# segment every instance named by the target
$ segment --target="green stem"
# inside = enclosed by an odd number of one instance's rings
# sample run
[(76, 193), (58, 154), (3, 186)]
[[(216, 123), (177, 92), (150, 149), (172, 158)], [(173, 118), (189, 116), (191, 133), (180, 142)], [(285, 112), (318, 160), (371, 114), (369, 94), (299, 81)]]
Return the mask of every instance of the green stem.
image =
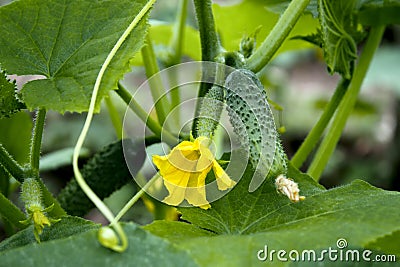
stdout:
[(2, 221), (3, 225), (3, 229), (6, 235), (7, 236), (9, 237), (15, 234), (16, 233), (16, 229), (12, 223), (7, 219), (3, 216), (0, 217), (0, 221)]
[[(183, 44), (187, 14), (187, 10), (188, 0), (181, 0), (178, 8), (177, 17), (171, 41), (172, 53), (169, 58), (167, 64), (169, 66), (175, 65), (180, 63), (182, 55)], [(178, 86), (170, 91), (171, 99), (171, 111), (179, 105), (181, 100), (179, 86)], [(178, 79), (176, 71), (172, 71), (172, 73), (168, 71), (170, 80), (171, 80), (170, 84), (178, 84), (177, 81)], [(179, 128), (180, 116), (179, 109), (178, 112), (174, 112), (175, 116), (174, 117), (175, 126)]]
[(247, 63), (249, 69), (255, 73), (260, 71), (271, 59), (275, 53), (281, 46), (285, 39), (293, 28), (307, 6), (310, 0), (292, 0), (289, 5), (283, 14), (282, 14), (277, 23), (267, 37), (256, 51), (248, 58)]
[(117, 93), (122, 99), (131, 109), (146, 125), (153, 133), (161, 139), (168, 144), (172, 146), (176, 145), (178, 140), (171, 133), (164, 129), (159, 125), (157, 121), (153, 120), (134, 98), (132, 96), (130, 93), (122, 84), (118, 83), (118, 88)]
[(50, 207), (48, 206), (54, 205), (52, 210), (48, 212), (50, 216), (55, 218), (59, 218), (63, 216), (66, 216), (67, 214), (56, 199), (55, 199), (53, 195), (48, 189), (41, 179), (39, 178), (41, 177), (36, 177), (36, 181), (38, 182), (40, 186), (43, 199), (43, 204), (44, 202), (45, 207)]
[(106, 105), (109, 112), (110, 118), (115, 130), (116, 135), (119, 140), (121, 140), (123, 136), (123, 128), (120, 116), (119, 116), (118, 112), (113, 103), (111, 99), (111, 95), (109, 95), (109, 96), (105, 98)]
[(40, 153), (42, 141), (42, 138), (44, 126), (46, 114), (46, 110), (43, 108), (41, 108), (37, 111), (35, 123), (32, 135), (31, 145), (30, 156), (30, 166), (33, 173), (36, 177), (39, 177), (39, 167)]
[(145, 194), (146, 190), (152, 186), (157, 179), (161, 177), (159, 173), (156, 173), (140, 190), (140, 191), (136, 193), (120, 211), (115, 217), (114, 221), (111, 222), (111, 226), (112, 225), (118, 222), (133, 205)]
[[(181, 101), (180, 95), (180, 91), (179, 86), (175, 86), (177, 87), (171, 89), (170, 91), (171, 99), (171, 111), (174, 111), (169, 115), (174, 115), (173, 119), (174, 125), (175, 130), (179, 127), (180, 123), (180, 115), (181, 109), (173, 110), (178, 107)], [(169, 78), (170, 82), (170, 84), (177, 85), (178, 83), (178, 74), (176, 69), (172, 69), (171, 71), (168, 71)]]
[(171, 45), (173, 52), (170, 59), (169, 60), (170, 65), (174, 65), (179, 63), (181, 61), (182, 53), (182, 49), (183, 45), (185, 28), (187, 15), (187, 10), (188, 0), (181, 0), (179, 5), (177, 14), (178, 14), (176, 23), (175, 24), (171, 41)]
[(371, 29), (366, 44), (360, 57), (349, 86), (339, 106), (336, 114), (329, 131), (323, 140), (308, 170), (308, 174), (318, 181), (324, 169), (338, 142), (342, 132), (346, 124), (346, 122), (352, 111), (356, 102), (363, 80), (368, 70), (369, 66), (374, 54), (380, 43), (384, 30), (385, 26), (379, 26)]
[(146, 39), (146, 43), (141, 50), (143, 60), (147, 78), (148, 78), (150, 90), (155, 104), (155, 108), (158, 120), (162, 126), (165, 121), (169, 106), (168, 100), (166, 96), (163, 84), (161, 78), (158, 74), (160, 70), (159, 69), (155, 55), (151, 39), (147, 33)]
[(10, 186), (10, 180), (11, 176), (8, 171), (4, 168), (4, 166), (0, 164), (0, 193), (4, 194), (6, 197), (8, 196), (10, 191), (9, 192)]
[(291, 163), (297, 168), (301, 167), (301, 166), (315, 147), (320, 139), (324, 131), (334, 114), (346, 91), (350, 81), (343, 78), (338, 85), (331, 99), (325, 108), (322, 114), (317, 122), (312, 129), (308, 134), (306, 138), (303, 142), (300, 147), (292, 158)]
[[(214, 62), (218, 54), (222, 52), (222, 50), (216, 30), (212, 10), (212, 0), (194, 0), (196, 15), (200, 36), (202, 56), (202, 61), (210, 61)], [(199, 100), (204, 97), (209, 90), (212, 86), (212, 84), (206, 83), (201, 83), (198, 95)], [(195, 109), (195, 114), (192, 129), (193, 136), (197, 136), (197, 131), (196, 127), (197, 123), (200, 105), (199, 101), (197, 101)], [(203, 76), (205, 73), (203, 70)]]
[[(214, 19), (212, 11), (212, 0), (194, 0), (195, 9), (196, 13), (196, 17), (198, 22), (201, 44), (202, 58), (203, 61), (215, 61), (216, 56), (221, 52), (221, 48), (217, 33), (215, 28)], [(206, 92), (203, 92), (203, 97)]]
[(0, 144), (0, 163), (14, 178), (20, 182), (23, 182), (23, 178), (25, 177), (25, 172), (23, 168), (17, 163), (3, 146), (4, 145)]
[(21, 228), (25, 228), (28, 226), (21, 223), (19, 222), (26, 219), (25, 214), (8, 199), (1, 193), (0, 194), (0, 214), (16, 227)]

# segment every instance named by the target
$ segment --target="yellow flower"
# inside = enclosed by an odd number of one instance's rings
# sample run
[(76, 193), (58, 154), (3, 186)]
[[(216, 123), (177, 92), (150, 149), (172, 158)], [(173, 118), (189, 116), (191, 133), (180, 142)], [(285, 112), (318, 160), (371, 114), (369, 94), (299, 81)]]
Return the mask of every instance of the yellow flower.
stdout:
[(168, 155), (163, 156), (153, 155), (153, 161), (159, 170), (169, 194), (163, 201), (170, 205), (177, 206), (186, 199), (191, 205), (206, 209), (211, 207), (206, 198), (205, 181), (208, 172), (213, 169), (216, 179), (217, 185), (219, 190), (225, 190), (234, 186), (237, 183), (229, 178), (229, 177), (215, 159), (209, 148), (210, 139), (201, 135), (193, 141), (184, 141), (177, 145)]

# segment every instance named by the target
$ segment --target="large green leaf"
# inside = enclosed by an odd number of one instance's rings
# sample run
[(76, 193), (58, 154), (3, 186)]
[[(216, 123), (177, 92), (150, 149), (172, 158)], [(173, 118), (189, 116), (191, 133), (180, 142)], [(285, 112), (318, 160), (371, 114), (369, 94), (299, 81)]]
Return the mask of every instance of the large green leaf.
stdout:
[[(212, 207), (208, 210), (193, 208), (180, 209), (183, 214), (182, 218), (192, 223), (184, 226), (179, 222), (160, 222), (144, 227), (155, 234), (165, 238), (185, 249), (203, 266), (245, 266), (263, 264), (257, 258), (257, 252), (267, 245), (270, 250), (296, 250), (300, 251), (310, 249), (320, 250), (330, 248), (337, 249), (336, 243), (338, 239), (342, 238), (346, 239), (348, 246), (361, 249), (368, 247), (379, 249), (383, 252), (399, 254), (394, 250), (399, 247), (387, 243), (396, 242), (393, 238), (386, 239), (386, 243), (378, 239), (400, 230), (399, 222), (400, 218), (400, 193), (387, 191), (376, 188), (362, 181), (356, 181), (351, 184), (329, 190), (324, 189), (313, 181), (311, 177), (301, 173), (290, 166), (288, 176), (298, 182), (301, 190), (301, 195), (305, 195), (306, 199), (298, 203), (292, 203), (285, 197), (277, 193), (271, 181), (265, 181), (261, 188), (252, 193), (247, 192), (251, 173), (248, 169), (238, 184), (231, 192), (215, 202), (211, 203)], [(290, 262), (279, 262), (275, 258), (275, 262), (267, 262), (278, 266), (287, 266)]]
[[(231, 6), (220, 6), (214, 3), (213, 8), (217, 29), (221, 39), (222, 44), (226, 50), (231, 51), (238, 50), (241, 39), (246, 35), (250, 35), (261, 25), (261, 29), (257, 35), (257, 43), (260, 44), (265, 38), (279, 19), (279, 15), (269, 9), (269, 7), (273, 8), (277, 7), (275, 2), (280, 2), (282, 1), (244, 0), (239, 4)], [(297, 35), (304, 35), (316, 31), (318, 23), (317, 19), (313, 19), (311, 14), (303, 15), (293, 29), (289, 37)], [(297, 40), (289, 40), (289, 39), (283, 43), (282, 47), (278, 50), (277, 54), (287, 50), (301, 49), (312, 47), (308, 44)]]
[[(88, 109), (92, 89), (99, 71), (108, 54), (120, 36), (147, 1), (111, 0), (104, 1), (74, 0), (69, 1), (59, 0), (42, 1), (38, 0), (20, 0), (0, 8), (0, 63), (8, 72), (19, 75), (37, 74), (43, 75), (46, 79), (32, 81), (26, 84), (22, 90), (23, 99), (29, 108), (43, 107), (61, 112), (70, 111), (82, 112)], [(142, 19), (121, 47), (108, 68), (104, 76), (99, 93), (99, 103), (103, 96), (107, 94), (108, 90), (115, 89), (118, 81), (126, 72), (130, 71), (131, 60), (138, 49), (142, 46), (147, 27), (146, 19)]]
[[(301, 216), (295, 212), (300, 208), (306, 209), (305, 205), (312, 205), (309, 201), (300, 203), (293, 204), (284, 196), (277, 193), (273, 180), (266, 180), (260, 188), (252, 193), (248, 193), (249, 184), (252, 178), (253, 173), (249, 167), (246, 171), (238, 184), (235, 188), (222, 198), (211, 204), (211, 209), (207, 210), (188, 208), (181, 208), (182, 218), (202, 228), (208, 229), (219, 234), (245, 234), (263, 231), (270, 226), (265, 225), (272, 223), (278, 223), (275, 216), (282, 214), (281, 208), (289, 209), (287, 216), (281, 216), (283, 220), (284, 218), (291, 220), (293, 216)], [(324, 189), (310, 177), (295, 171), (292, 167), (287, 175), (300, 183), (301, 194), (306, 196), (313, 195), (319, 192), (324, 192)]]
[(40, 244), (31, 244), (21, 248), (9, 250), (0, 254), (0, 266), (70, 266), (74, 267), (79, 266), (98, 266), (96, 267), (122, 266), (197, 266), (185, 251), (178, 249), (168, 242), (147, 232), (144, 231), (133, 224), (127, 224), (123, 227), (128, 237), (129, 245), (127, 251), (121, 253), (117, 253), (101, 246), (97, 239), (97, 230), (91, 230), (81, 234), (72, 236), (68, 238), (44, 242)]
[[(64, 238), (80, 233), (95, 229), (99, 229), (100, 225), (83, 219), (78, 217), (67, 216), (62, 218), (59, 222), (53, 224), (49, 227), (45, 227), (40, 237), (42, 243), (51, 240), (60, 239)], [(34, 244), (37, 242), (34, 236), (33, 231), (34, 233), (33, 224), (27, 228), (23, 230), (12, 236), (0, 243), (0, 253), (12, 249), (28, 245), (29, 244)]]

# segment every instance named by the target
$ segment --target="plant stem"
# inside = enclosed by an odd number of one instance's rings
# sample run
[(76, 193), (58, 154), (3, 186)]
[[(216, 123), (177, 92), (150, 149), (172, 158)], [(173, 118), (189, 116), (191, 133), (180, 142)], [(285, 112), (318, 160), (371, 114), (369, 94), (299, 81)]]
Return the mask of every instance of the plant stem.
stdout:
[(187, 15), (187, 10), (188, 0), (181, 0), (178, 8), (177, 17), (171, 41), (171, 45), (173, 53), (170, 59), (169, 58), (169, 63), (171, 66), (177, 64), (181, 61), (182, 53), (182, 49), (183, 45), (185, 28)]
[(155, 55), (151, 39), (147, 33), (146, 39), (146, 43), (141, 50), (141, 52), (147, 77), (148, 79), (150, 90), (155, 104), (155, 108), (158, 120), (162, 126), (166, 118), (166, 114), (168, 114), (168, 110), (170, 105), (166, 97), (164, 87), (161, 78), (158, 74), (160, 70), (159, 69)]
[(285, 39), (293, 28), (307, 6), (310, 0), (294, 0), (290, 2), (290, 3), (284, 13), (282, 14), (277, 23), (269, 34), (257, 50), (248, 58), (247, 63), (249, 69), (255, 73), (260, 71), (271, 59), (275, 53), (281, 46)]
[(105, 98), (106, 105), (109, 112), (110, 118), (115, 130), (116, 135), (119, 140), (121, 140), (123, 136), (123, 128), (120, 116), (119, 116), (118, 112), (113, 103), (111, 99), (111, 95), (109, 95), (109, 96)]
[(30, 158), (30, 167), (33, 173), (36, 177), (39, 177), (39, 166), (40, 154), (42, 139), (43, 132), (46, 114), (46, 110), (44, 108), (40, 108), (37, 112), (36, 116), (35, 123), (32, 135), (31, 143)]
[(112, 225), (118, 222), (133, 205), (145, 194), (146, 190), (152, 186), (157, 179), (161, 177), (159, 173), (156, 173), (140, 190), (140, 191), (136, 193), (120, 211), (115, 217), (114, 221), (111, 222), (111, 226)]
[(374, 54), (380, 43), (384, 30), (385, 26), (378, 26), (371, 29), (366, 44), (360, 57), (349, 86), (339, 106), (329, 131), (323, 140), (307, 172), (311, 176), (318, 181), (324, 169), (338, 142), (347, 120), (356, 102), (364, 78), (368, 70), (369, 66)]
[(11, 176), (8, 171), (4, 168), (4, 166), (0, 164), (0, 193), (4, 194), (7, 197), (9, 194), (10, 184), (10, 180)]
[[(216, 56), (221, 52), (221, 48), (217, 33), (215, 27), (214, 19), (212, 11), (212, 0), (194, 0), (196, 15), (197, 20), (199, 29), (201, 43), (202, 59), (204, 61), (215, 61)], [(205, 93), (200, 96), (204, 96), (206, 92)]]
[(161, 127), (158, 122), (151, 118), (143, 109), (140, 105), (132, 96), (128, 90), (120, 83), (118, 83), (118, 89), (116, 92), (131, 109), (146, 125), (153, 133), (163, 141), (172, 146), (176, 145), (178, 140), (169, 132)]
[(0, 214), (16, 227), (21, 228), (25, 228), (29, 225), (25, 225), (19, 222), (26, 219), (25, 214), (17, 207), (7, 198), (1, 193), (0, 194)]
[[(214, 19), (212, 11), (212, 0), (194, 0), (197, 21), (200, 35), (202, 56), (202, 61), (214, 61), (217, 56), (222, 50), (217, 33), (215, 27)], [(198, 100), (204, 97), (208, 91), (212, 86), (212, 84), (206, 83), (201, 83), (200, 88), (198, 94)], [(197, 136), (197, 131), (196, 127), (197, 123), (200, 105), (199, 101), (196, 102), (195, 114), (192, 127), (192, 132), (194, 136)], [(205, 75), (205, 71), (203, 69), (203, 76)]]
[(317, 122), (307, 136), (293, 157), (292, 156), (291, 162), (296, 168), (300, 168), (320, 139), (324, 131), (334, 114), (346, 91), (350, 81), (343, 78), (338, 85), (331, 99), (325, 108), (322, 114)]
[[(175, 65), (180, 63), (182, 55), (183, 44), (187, 14), (187, 10), (188, 0), (181, 0), (178, 8), (177, 17), (174, 28), (170, 46), (172, 47), (172, 53), (168, 59), (167, 65), (170, 66)], [(181, 99), (180, 98), (180, 93), (179, 86), (178, 86), (170, 91), (171, 99), (171, 105), (170, 109), (171, 111), (180, 104)], [(171, 72), (168, 72), (170, 80), (171, 80), (170, 84), (178, 84), (177, 82), (178, 78), (177, 73), (175, 70)], [(174, 113), (176, 115), (174, 116), (175, 126), (178, 127), (180, 120), (180, 115), (179, 111)]]
[(41, 190), (44, 205), (47, 207), (54, 205), (52, 210), (48, 212), (49, 215), (55, 218), (59, 218), (63, 216), (66, 216), (67, 214), (56, 199), (54, 197), (40, 178), (41, 177), (36, 177), (36, 181), (39, 183)]
[(171, 86), (172, 85), (177, 85), (176, 87), (171, 89), (170, 91), (171, 99), (171, 109), (170, 107), (171, 112), (170, 116), (174, 115), (173, 116), (172, 120), (173, 118), (174, 126), (173, 124), (174, 129), (178, 129), (180, 124), (180, 120), (181, 116), (180, 115), (181, 110), (178, 108), (175, 112), (175, 110), (179, 105), (181, 101), (180, 92), (180, 88), (178, 84), (178, 74), (176, 69), (171, 69), (168, 73), (169, 78)]
[(20, 182), (23, 182), (23, 179), (25, 175), (24, 169), (17, 163), (3, 146), (4, 145), (0, 144), (0, 163), (14, 178)]

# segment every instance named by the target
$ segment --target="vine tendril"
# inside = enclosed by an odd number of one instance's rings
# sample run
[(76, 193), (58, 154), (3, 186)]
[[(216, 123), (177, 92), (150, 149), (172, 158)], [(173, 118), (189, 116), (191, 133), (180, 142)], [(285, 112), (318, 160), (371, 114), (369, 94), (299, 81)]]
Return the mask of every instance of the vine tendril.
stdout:
[[(89, 198), (106, 218), (110, 222), (114, 221), (114, 216), (110, 209), (105, 204), (87, 184), (78, 167), (78, 160), (80, 152), (87, 135), (93, 116), (96, 104), (98, 93), (102, 79), (106, 70), (116, 53), (128, 36), (144, 16), (150, 9), (156, 0), (149, 0), (129, 25), (120, 37), (108, 55), (105, 61), (102, 65), (95, 82), (86, 119), (74, 149), (73, 160), (73, 168), (76, 180), (81, 188)], [(117, 242), (111, 246), (106, 246), (115, 251), (120, 252), (125, 251), (128, 246), (128, 240), (122, 228), (119, 224), (113, 224), (113, 227), (119, 238), (119, 245)]]

